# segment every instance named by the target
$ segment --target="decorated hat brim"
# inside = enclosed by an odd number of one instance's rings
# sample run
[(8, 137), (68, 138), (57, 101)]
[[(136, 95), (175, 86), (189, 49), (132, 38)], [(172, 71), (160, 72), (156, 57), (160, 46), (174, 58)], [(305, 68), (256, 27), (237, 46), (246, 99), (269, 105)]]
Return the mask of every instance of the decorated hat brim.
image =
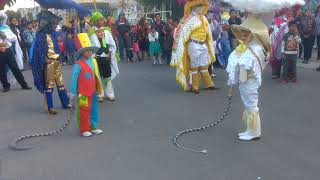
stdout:
[(81, 49), (77, 51), (77, 56), (78, 58), (81, 57), (81, 53), (82, 53), (87, 50), (92, 50), (94, 54), (98, 51), (98, 47), (92, 46), (88, 47), (82, 48)]
[(261, 43), (268, 52), (271, 52), (271, 42), (269, 37), (268, 28), (263, 22), (260, 18), (254, 16), (250, 16), (240, 25), (233, 25), (231, 26), (231, 30), (237, 39), (240, 40), (241, 38), (241, 31), (248, 31), (252, 33), (253, 37), (254, 38)]

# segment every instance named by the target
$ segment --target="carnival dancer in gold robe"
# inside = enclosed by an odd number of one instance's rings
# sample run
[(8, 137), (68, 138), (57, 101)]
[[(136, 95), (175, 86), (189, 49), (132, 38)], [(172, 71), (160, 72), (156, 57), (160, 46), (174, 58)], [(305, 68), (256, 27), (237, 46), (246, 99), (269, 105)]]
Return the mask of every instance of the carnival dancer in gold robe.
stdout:
[(59, 48), (58, 41), (59, 33), (55, 30), (59, 22), (63, 19), (49, 11), (45, 10), (38, 14), (39, 26), (36, 39), (32, 48), (31, 63), (34, 80), (34, 84), (40, 93), (44, 94), (45, 102), (45, 108), (49, 114), (58, 114), (54, 107), (53, 94), (54, 87), (57, 86), (58, 92), (61, 102), (63, 108), (72, 108), (64, 84), (62, 73), (60, 50)]
[(214, 52), (215, 52), (211, 30), (208, 21), (204, 15), (207, 13), (209, 4), (208, 0), (188, 0), (185, 4), (185, 9), (184, 16), (180, 23), (175, 32), (175, 39), (173, 47), (173, 52), (172, 56), (171, 65), (177, 69), (176, 75), (176, 79), (182, 86), (185, 91), (192, 91), (197, 94), (199, 93), (200, 79), (202, 79), (204, 83), (206, 89), (210, 90), (214, 90), (216, 89), (213, 81), (208, 71), (208, 68), (210, 64), (215, 62), (216, 60)]

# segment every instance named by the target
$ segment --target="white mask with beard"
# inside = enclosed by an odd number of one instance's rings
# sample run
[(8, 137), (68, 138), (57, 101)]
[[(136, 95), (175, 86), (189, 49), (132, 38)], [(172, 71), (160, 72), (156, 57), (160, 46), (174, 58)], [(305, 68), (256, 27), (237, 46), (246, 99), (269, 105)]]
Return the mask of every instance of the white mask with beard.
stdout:
[(195, 16), (198, 15), (200, 15), (202, 11), (202, 6), (197, 6), (193, 8), (192, 9), (191, 14)]

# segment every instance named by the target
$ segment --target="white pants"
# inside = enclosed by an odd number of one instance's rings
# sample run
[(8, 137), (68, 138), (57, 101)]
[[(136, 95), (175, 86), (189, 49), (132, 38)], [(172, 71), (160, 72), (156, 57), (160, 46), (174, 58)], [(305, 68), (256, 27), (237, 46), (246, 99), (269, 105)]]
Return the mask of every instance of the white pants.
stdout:
[(258, 104), (258, 93), (259, 85), (256, 79), (250, 79), (243, 83), (240, 83), (239, 88), (242, 101), (246, 109), (250, 111), (251, 112), (257, 112), (259, 111)]
[(106, 97), (111, 98), (115, 98), (114, 92), (112, 84), (112, 81), (110, 80), (107, 85), (105, 89), (105, 93)]
[(208, 48), (206, 44), (202, 44), (202, 45), (192, 42), (190, 42), (188, 48), (188, 54), (190, 58), (190, 64), (191, 68), (200, 67), (208, 66), (210, 58), (209, 56), (209, 52)]

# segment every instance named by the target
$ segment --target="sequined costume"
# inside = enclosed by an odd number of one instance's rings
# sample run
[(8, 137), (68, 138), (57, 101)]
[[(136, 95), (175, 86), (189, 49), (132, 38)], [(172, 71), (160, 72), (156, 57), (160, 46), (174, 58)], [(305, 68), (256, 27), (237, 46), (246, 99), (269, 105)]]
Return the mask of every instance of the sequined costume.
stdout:
[(175, 32), (175, 39), (173, 47), (173, 52), (172, 56), (171, 65), (177, 69), (176, 76), (177, 81), (181, 84), (184, 90), (191, 90), (198, 93), (199, 91), (200, 76), (204, 82), (206, 88), (214, 89), (214, 83), (208, 71), (208, 68), (210, 64), (215, 62), (216, 59), (214, 54), (215, 52), (214, 48), (212, 35), (210, 26), (204, 14), (206, 14), (208, 7), (208, 0), (202, 0), (196, 1), (190, 0), (185, 3), (185, 14), (183, 18)]
[(35, 86), (36, 86), (40, 93), (44, 94), (45, 104), (45, 109), (51, 114), (57, 114), (54, 108), (53, 99), (53, 91), (55, 86), (57, 86), (59, 96), (63, 107), (66, 108), (70, 108), (69, 98), (66, 90), (64, 84), (62, 73), (61, 61), (60, 54), (60, 50), (57, 41), (59, 34), (53, 30), (55, 24), (62, 19), (49, 11), (43, 11), (38, 15), (39, 23), (39, 29), (35, 40), (35, 44), (33, 50), (33, 55), (31, 58), (31, 62)]

